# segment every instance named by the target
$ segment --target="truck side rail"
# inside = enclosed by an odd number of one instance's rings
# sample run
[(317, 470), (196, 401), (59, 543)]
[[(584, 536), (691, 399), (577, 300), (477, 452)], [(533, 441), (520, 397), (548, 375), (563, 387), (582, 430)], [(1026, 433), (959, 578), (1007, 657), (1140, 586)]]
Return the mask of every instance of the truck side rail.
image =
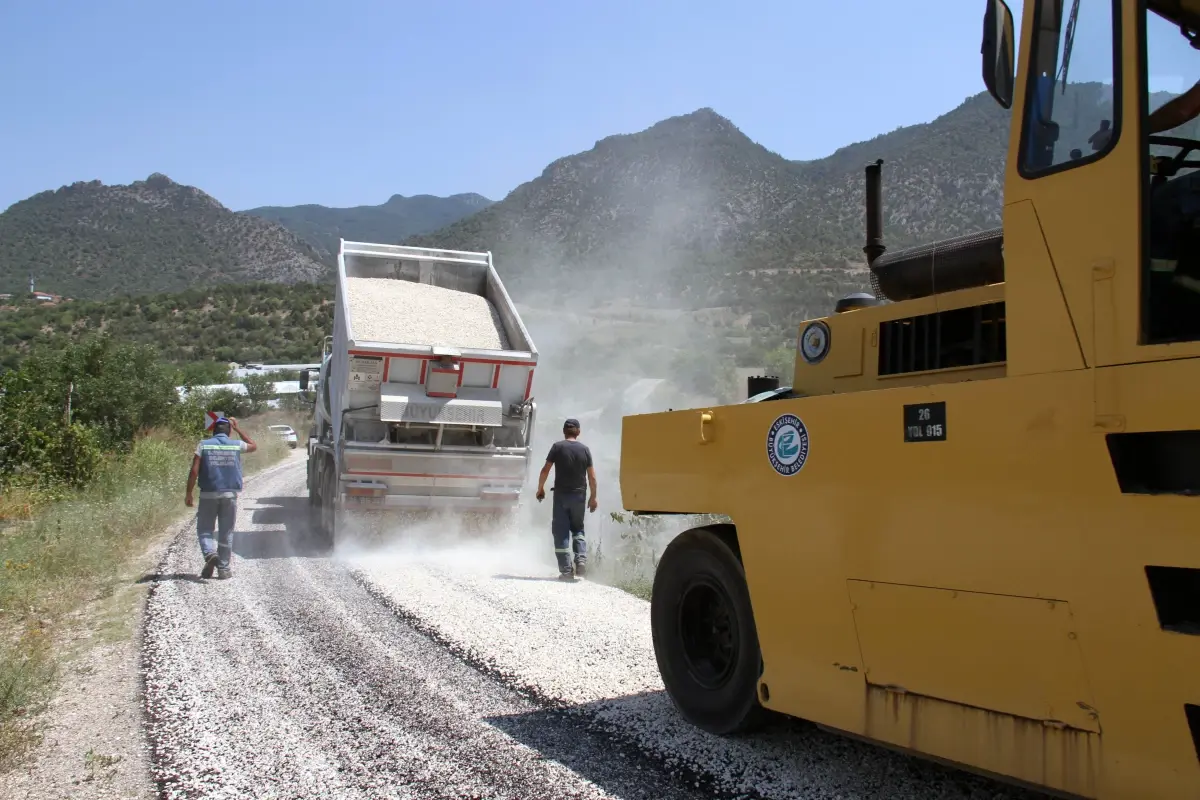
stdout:
[(357, 242), (341, 240), (341, 252), (348, 255), (360, 255), (387, 258), (399, 258), (456, 263), (470, 263), (491, 266), (492, 256), (490, 251), (484, 252), (464, 251), (444, 249), (424, 248), (410, 246)]

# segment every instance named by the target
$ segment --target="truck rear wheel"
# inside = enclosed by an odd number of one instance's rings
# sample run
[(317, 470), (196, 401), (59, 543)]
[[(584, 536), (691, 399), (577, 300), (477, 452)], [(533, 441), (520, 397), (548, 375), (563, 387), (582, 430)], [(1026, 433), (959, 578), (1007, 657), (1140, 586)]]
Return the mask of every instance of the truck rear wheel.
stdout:
[(320, 531), (322, 539), (325, 545), (331, 548), (335, 545), (336, 530), (337, 524), (336, 496), (338, 485), (337, 471), (328, 462), (321, 474), (322, 487), (321, 492), (320, 515)]
[(320, 505), (320, 494), (317, 488), (314, 484), (314, 467), (311, 455), (306, 466), (306, 485), (308, 496), (309, 505), (313, 507)]
[(713, 531), (702, 528), (683, 532), (669, 544), (656, 570), (651, 599), (652, 636), (658, 667), (667, 691), (680, 713), (692, 724), (711, 733), (721, 735), (750, 730), (762, 722), (766, 714), (758, 702), (757, 689), (762, 670), (762, 660), (743, 565), (728, 545)]

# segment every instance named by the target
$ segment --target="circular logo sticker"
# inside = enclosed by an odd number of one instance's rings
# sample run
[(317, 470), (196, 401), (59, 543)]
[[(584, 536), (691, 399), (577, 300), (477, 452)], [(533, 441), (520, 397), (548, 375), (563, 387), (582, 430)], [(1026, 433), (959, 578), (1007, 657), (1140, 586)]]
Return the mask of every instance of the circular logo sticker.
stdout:
[(824, 322), (818, 321), (810, 323), (801, 334), (801, 352), (806, 362), (810, 364), (815, 364), (823, 360), (829, 349), (830, 335), (828, 327)]
[(806, 462), (809, 450), (809, 437), (806, 427), (798, 417), (792, 414), (784, 414), (776, 418), (769, 430), (767, 438), (767, 454), (772, 467), (779, 475), (790, 476), (800, 471)]

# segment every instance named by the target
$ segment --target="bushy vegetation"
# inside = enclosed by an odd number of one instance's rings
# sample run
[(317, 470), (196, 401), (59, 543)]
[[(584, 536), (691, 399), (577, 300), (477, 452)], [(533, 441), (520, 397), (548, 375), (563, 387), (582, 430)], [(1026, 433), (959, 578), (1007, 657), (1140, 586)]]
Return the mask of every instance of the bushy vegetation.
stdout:
[(13, 369), (33, 347), (55, 348), (102, 331), (121, 341), (153, 345), (163, 359), (182, 368), (177, 386), (226, 382), (228, 362), (311, 362), (320, 357), (322, 339), (332, 328), (333, 286), (309, 284), (284, 285), (268, 283), (186, 290), (182, 292), (98, 301), (75, 300), (55, 305), (24, 303), (9, 310), (0, 310), (0, 369)]
[[(127, 564), (142, 551), (152, 537), (183, 511), (182, 497), (192, 449), (202, 433), (203, 412), (213, 400), (198, 392), (181, 401), (175, 389), (176, 370), (162, 362), (152, 346), (119, 342), (100, 334), (35, 350), (16, 368), (0, 376), (0, 771), (11, 764), (34, 739), (36, 714), (50, 695), (62, 655), (51, 642), (74, 611), (89, 602), (105, 599), (130, 581)], [(246, 458), (247, 471), (271, 462), (288, 452), (283, 442), (252, 421), (248, 427), (260, 448)]]
[(159, 427), (183, 431), (195, 427), (201, 413), (178, 400), (170, 371), (162, 365), (156, 352), (146, 345), (118, 344), (108, 336), (98, 335), (76, 343), (36, 351), (17, 368), (0, 376), (0, 489), (22, 488), (52, 494), (61, 489), (79, 489), (93, 482), (106, 456), (128, 453), (138, 432)]
[(731, 522), (728, 518), (717, 515), (640, 516), (614, 511), (594, 526), (595, 533), (589, 537), (591, 551), (588, 562), (589, 578), (614, 586), (643, 599), (650, 601), (655, 573), (663, 552), (669, 542), (682, 531), (711, 524)]
[[(87, 487), (59, 492), (53, 502), (44, 502), (30, 515), (24, 491), (2, 490), (0, 505), (0, 773), (12, 766), (37, 739), (38, 714), (52, 695), (65, 657), (61, 644), (72, 624), (81, 624), (75, 613), (84, 605), (106, 601), (133, 583), (129, 562), (140, 556), (152, 539), (185, 510), (181, 499), (198, 433), (198, 421), (188, 434), (158, 428), (138, 436), (123, 455), (105, 454)], [(284, 456), (287, 451), (282, 441), (253, 421), (247, 426), (260, 449), (246, 457), (245, 468), (249, 473)]]

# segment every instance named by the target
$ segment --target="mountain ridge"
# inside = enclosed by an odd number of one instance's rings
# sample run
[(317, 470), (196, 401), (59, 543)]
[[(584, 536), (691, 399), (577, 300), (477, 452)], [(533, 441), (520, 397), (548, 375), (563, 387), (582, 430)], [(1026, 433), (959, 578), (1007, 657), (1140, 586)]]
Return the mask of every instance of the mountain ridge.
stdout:
[[(658, 121), (644, 130), (603, 136), (588, 150), (561, 156), (496, 202), (469, 192), (447, 197), (394, 194), (385, 203), (337, 209), (313, 204), (287, 207), (267, 206), (234, 213), (216, 203), (175, 203), (198, 218), (175, 221), (194, 228), (175, 237), (174, 250), (185, 249), (212, 224), (212, 205), (240, 219), (288, 229), (293, 256), (307, 247), (305, 279), (327, 281), (337, 238), (492, 251), (507, 286), (517, 299), (691, 307), (730, 307), (783, 329), (804, 317), (827, 312), (838, 294), (864, 287), (863, 166), (883, 158), (884, 240), (891, 250), (999, 225), (1010, 115), (981, 92), (928, 122), (899, 128), (840, 148), (820, 159), (792, 161), (747, 136), (735, 123), (708, 106)], [(176, 263), (169, 285), (138, 285), (139, 291), (168, 291), (213, 280), (291, 280), (292, 271), (226, 270), (214, 277)], [(95, 199), (133, 209), (125, 223), (141, 230), (147, 250), (163, 248), (140, 214), (145, 208), (116, 191)], [(395, 226), (412, 210), (433, 204), (455, 219), (440, 226), (425, 215), (425, 232), (405, 234)], [(1072, 84), (1067, 92), (1090, 110), (1103, 87)], [(94, 208), (45, 209), (86, 228)], [(69, 264), (78, 259), (79, 247), (54, 245), (55, 256)], [(23, 278), (18, 260), (0, 264), (0, 278)], [(66, 206), (69, 195), (49, 192), (30, 199)], [(48, 290), (69, 293), (75, 289), (43, 283)], [(125, 268), (113, 263), (109, 283)], [(121, 288), (90, 286), (84, 288), (117, 293)], [(1087, 110), (1080, 125), (1094, 123)]]
[[(430, 234), (410, 236), (402, 243), (460, 249), (490, 249), (515, 292), (561, 292), (570, 287), (615, 299), (699, 306), (726, 305), (747, 309), (766, 308), (769, 316), (788, 319), (827, 311), (837, 292), (863, 288), (863, 166), (884, 157), (885, 238), (892, 248), (991, 227), (1000, 221), (1004, 151), (1007, 145), (1007, 114), (981, 92), (928, 123), (906, 127), (840, 148), (822, 159), (795, 162), (753, 140), (711, 106), (663, 120), (641, 131), (604, 137), (589, 150), (555, 159), (538, 176), (514, 189), (501, 201)], [(790, 310), (783, 298), (802, 298)]]
[(383, 204), (333, 207), (310, 203), (291, 206), (263, 206), (244, 210), (238, 213), (261, 218), (284, 226), (313, 245), (329, 261), (337, 252), (339, 238), (354, 241), (390, 241), (416, 234), (431, 232), (491, 205), (495, 202), (477, 193), (457, 193), (446, 197), (424, 194), (411, 195), (393, 194)]
[(168, 291), (206, 283), (269, 281), (283, 283), (318, 280), (328, 274), (329, 262), (293, 232), (265, 220), (234, 213), (202, 189), (175, 182), (157, 171), (143, 180), (125, 184), (105, 184), (99, 180), (81, 181), (38, 193), (14, 204), (0, 215), (0, 291), (22, 291), (31, 272), (39, 286), (63, 295), (101, 297), (117, 295), (135, 287), (137, 291)]

